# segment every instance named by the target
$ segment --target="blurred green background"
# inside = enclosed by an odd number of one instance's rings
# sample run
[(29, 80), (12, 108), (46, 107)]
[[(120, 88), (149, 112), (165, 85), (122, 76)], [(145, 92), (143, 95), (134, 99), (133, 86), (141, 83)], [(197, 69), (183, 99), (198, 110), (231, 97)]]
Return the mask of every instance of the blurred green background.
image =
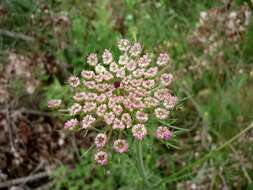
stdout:
[[(1, 80), (0, 103), (12, 100), (18, 100), (17, 106), (31, 107), (40, 110), (45, 110), (45, 100), (53, 97), (62, 98), (67, 101), (71, 98), (65, 96), (67, 90), (64, 84), (67, 76), (71, 73), (79, 74), (81, 70), (86, 68), (85, 57), (92, 52), (97, 52), (101, 55), (105, 48), (110, 48), (115, 56), (119, 55), (116, 45), (117, 40), (123, 37), (132, 41), (136, 40), (142, 43), (146, 51), (155, 53), (168, 52), (172, 59), (170, 68), (176, 79), (173, 87), (180, 100), (180, 105), (174, 110), (175, 126), (189, 130), (177, 135), (171, 146), (166, 146), (153, 140), (145, 139), (144, 148), (144, 162), (148, 178), (152, 184), (157, 184), (151, 189), (177, 189), (181, 190), (210, 189), (253, 189), (253, 131), (250, 130), (238, 136), (232, 143), (228, 140), (236, 136), (253, 121), (253, 24), (251, 14), (253, 3), (249, 0), (127, 0), (111, 1), (107, 0), (0, 0), (0, 63), (1, 79), (6, 77), (8, 82)], [(88, 153), (85, 158), (71, 163), (71, 173), (68, 164), (59, 162), (53, 174), (54, 185), (51, 189), (69, 189), (73, 190), (84, 189), (109, 189), (132, 190), (147, 189), (134, 164), (134, 159), (126, 155), (113, 157), (113, 161), (108, 168), (97, 168), (92, 161)], [(211, 152), (227, 142), (227, 146), (216, 152)], [(80, 153), (87, 151), (85, 147), (78, 145)], [(10, 64), (14, 69), (11, 73), (8, 69)]]

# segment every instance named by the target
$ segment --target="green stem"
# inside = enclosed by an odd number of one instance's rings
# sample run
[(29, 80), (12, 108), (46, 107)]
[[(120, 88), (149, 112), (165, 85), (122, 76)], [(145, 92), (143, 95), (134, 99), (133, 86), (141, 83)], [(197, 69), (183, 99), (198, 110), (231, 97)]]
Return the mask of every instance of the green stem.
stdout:
[(151, 187), (150, 183), (149, 183), (147, 175), (145, 169), (143, 159), (142, 143), (141, 141), (137, 142), (136, 143), (136, 149), (137, 153), (136, 151), (137, 161), (136, 159), (137, 163), (137, 166), (139, 173), (143, 179), (144, 182), (146, 187), (149, 188)]

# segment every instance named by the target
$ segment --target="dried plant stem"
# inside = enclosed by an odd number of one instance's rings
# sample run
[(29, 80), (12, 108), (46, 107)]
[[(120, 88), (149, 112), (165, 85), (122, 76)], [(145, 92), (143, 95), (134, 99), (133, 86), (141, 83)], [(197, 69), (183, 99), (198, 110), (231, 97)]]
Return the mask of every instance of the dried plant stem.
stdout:
[(0, 35), (7, 36), (11, 38), (21, 39), (22, 40), (30, 42), (34, 42), (36, 40), (32, 37), (28, 36), (21, 33), (11, 31), (5, 30), (0, 29)]
[(12, 126), (11, 122), (10, 113), (8, 105), (7, 106), (6, 112), (7, 124), (8, 132), (10, 144), (11, 148), (10, 148), (12, 153), (17, 154), (17, 152), (15, 148), (15, 143), (14, 143)]
[(143, 159), (143, 157), (142, 142), (140, 141), (138, 142), (136, 142), (136, 154), (137, 158), (136, 161), (138, 162), (136, 162), (139, 174), (140, 174), (143, 179), (144, 182), (146, 187), (148, 188), (152, 187), (151, 186), (149, 182), (147, 174), (145, 170)]
[(1, 183), (0, 185), (0, 189), (3, 188), (9, 187), (14, 185), (21, 184), (25, 184), (25, 183), (37, 180), (44, 178), (49, 177), (51, 173), (46, 171), (44, 172), (38, 173), (30, 176), (14, 179), (7, 181)]
[(241, 165), (242, 170), (244, 175), (248, 182), (248, 184), (251, 184), (252, 182), (251, 178), (247, 171), (247, 170), (244, 166), (244, 165), (241, 160), (240, 157), (240, 156), (235, 147), (231, 144), (229, 146), (230, 148), (233, 152), (237, 158)]
[(73, 152), (76, 156), (77, 159), (80, 163), (81, 159), (81, 156), (80, 156), (76, 141), (76, 138), (74, 134), (71, 134), (70, 138), (73, 150)]

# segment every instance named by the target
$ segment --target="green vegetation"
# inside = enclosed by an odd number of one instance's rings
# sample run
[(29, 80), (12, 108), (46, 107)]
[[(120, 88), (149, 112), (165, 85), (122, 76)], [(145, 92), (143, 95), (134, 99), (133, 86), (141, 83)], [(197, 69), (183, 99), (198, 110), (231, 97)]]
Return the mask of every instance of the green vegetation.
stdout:
[[(177, 135), (175, 142), (163, 145), (152, 139), (146, 139), (143, 144), (143, 159), (146, 172), (145, 176), (151, 185), (151, 189), (223, 189), (253, 189), (253, 130), (248, 130), (240, 133), (253, 122), (253, 27), (252, 16), (250, 23), (240, 35), (239, 40), (232, 40), (222, 31), (214, 38), (219, 42), (223, 42), (212, 52), (205, 53), (205, 49), (213, 44), (200, 43), (198, 40), (205, 31), (196, 35), (200, 12), (218, 9), (228, 15), (232, 11), (240, 11), (242, 6), (246, 6), (252, 11), (252, 2), (240, 0), (226, 4), (222, 1), (194, 0), (162, 0), (158, 1), (130, 0), (119, 1), (99, 0), (1, 0), (0, 5), (0, 64), (7, 64), (10, 51), (28, 57), (32, 62), (34, 68), (40, 68), (39, 72), (33, 71), (34, 79), (40, 83), (32, 97), (36, 99), (37, 95), (48, 98), (58, 97), (68, 101), (70, 97), (65, 97), (65, 77), (73, 73), (78, 74), (88, 66), (85, 59), (89, 53), (94, 52), (102, 53), (103, 49), (110, 47), (114, 55), (120, 54), (115, 46), (117, 40), (124, 37), (132, 41), (136, 40), (141, 42), (146, 50), (158, 52), (165, 51), (169, 53), (172, 59), (170, 68), (176, 79), (173, 87), (180, 100), (180, 104), (173, 113), (176, 119), (173, 125), (187, 130)], [(147, 189), (135, 165), (135, 158), (134, 145), (130, 145), (131, 149), (129, 155), (114, 155), (108, 167), (101, 168), (94, 165), (91, 150), (80, 161), (74, 163), (74, 168), (70, 168), (65, 163), (60, 164), (53, 175), (55, 186), (51, 189), (109, 189), (132, 190)], [(24, 96), (25, 81), (13, 80), (10, 85), (14, 96)], [(219, 25), (208, 25), (213, 27), (210, 33), (222, 30)], [(45, 102), (39, 102), (41, 109), (45, 109)], [(81, 148), (80, 156), (88, 150)], [(233, 142), (228, 140), (234, 137)], [(217, 13), (220, 18), (224, 16)]]

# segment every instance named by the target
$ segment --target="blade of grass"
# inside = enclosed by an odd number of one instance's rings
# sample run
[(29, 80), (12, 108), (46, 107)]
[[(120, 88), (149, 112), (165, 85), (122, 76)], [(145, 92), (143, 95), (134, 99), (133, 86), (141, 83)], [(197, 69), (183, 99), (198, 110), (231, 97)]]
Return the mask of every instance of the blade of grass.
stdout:
[(158, 120), (159, 122), (171, 128), (183, 131), (188, 131), (190, 130), (186, 129), (174, 126), (168, 124), (161, 120)]
[(88, 150), (83, 153), (80, 157), (80, 158), (84, 158), (90, 151), (95, 145), (94, 144), (88, 148)]
[(180, 150), (181, 148), (173, 144), (166, 142), (167, 143), (163, 143), (167, 146), (167, 148), (171, 147), (175, 149)]

